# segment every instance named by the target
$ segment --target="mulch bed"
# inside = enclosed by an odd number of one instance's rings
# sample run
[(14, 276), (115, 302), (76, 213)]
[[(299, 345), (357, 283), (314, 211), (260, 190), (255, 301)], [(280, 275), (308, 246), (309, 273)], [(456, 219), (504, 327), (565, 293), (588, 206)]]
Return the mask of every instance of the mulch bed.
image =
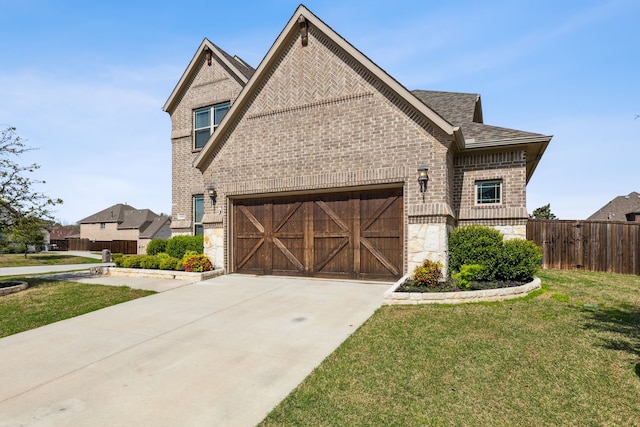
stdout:
[(395, 292), (453, 292), (466, 291), (483, 290), (503, 288), (514, 287), (520, 286), (530, 282), (527, 281), (523, 282), (519, 281), (503, 281), (481, 282), (472, 282), (469, 289), (458, 288), (452, 281), (446, 281), (442, 282), (436, 287), (430, 287), (414, 286), (412, 279), (407, 279), (404, 283), (397, 288)]

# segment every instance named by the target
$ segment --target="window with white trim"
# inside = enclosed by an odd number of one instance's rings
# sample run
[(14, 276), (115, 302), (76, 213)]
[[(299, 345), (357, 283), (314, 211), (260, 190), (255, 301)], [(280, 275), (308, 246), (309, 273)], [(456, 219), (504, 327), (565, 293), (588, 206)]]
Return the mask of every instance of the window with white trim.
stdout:
[(205, 145), (210, 136), (218, 126), (226, 114), (230, 107), (230, 101), (194, 110), (194, 149), (200, 149)]
[(204, 195), (201, 194), (193, 196), (193, 235), (203, 235), (203, 228), (202, 219), (204, 215)]
[(489, 181), (476, 181), (476, 205), (494, 205), (502, 203), (502, 180), (491, 180)]

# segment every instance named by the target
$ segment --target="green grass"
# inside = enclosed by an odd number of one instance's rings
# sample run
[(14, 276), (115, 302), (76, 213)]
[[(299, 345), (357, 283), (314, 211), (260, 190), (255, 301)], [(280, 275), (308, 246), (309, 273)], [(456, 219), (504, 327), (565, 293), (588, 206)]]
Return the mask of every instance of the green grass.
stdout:
[(640, 277), (584, 272), (542, 271), (544, 291), (522, 299), (499, 303), (454, 305), (384, 306), (328, 358), (262, 422), (262, 426), (556, 426), (639, 426), (640, 420)]
[(0, 255), (0, 268), (9, 267), (33, 266), (50, 265), (83, 264), (90, 263), (100, 263), (101, 261), (96, 259), (76, 256), (71, 256), (58, 253), (47, 252), (49, 253), (29, 254), (25, 258), (24, 254), (4, 254)]
[(106, 307), (155, 293), (151, 291), (134, 289), (124, 286), (119, 287), (84, 284), (73, 282), (49, 280), (34, 278), (19, 278), (30, 283), (29, 288), (20, 292), (0, 297), (0, 338), (93, 311)]

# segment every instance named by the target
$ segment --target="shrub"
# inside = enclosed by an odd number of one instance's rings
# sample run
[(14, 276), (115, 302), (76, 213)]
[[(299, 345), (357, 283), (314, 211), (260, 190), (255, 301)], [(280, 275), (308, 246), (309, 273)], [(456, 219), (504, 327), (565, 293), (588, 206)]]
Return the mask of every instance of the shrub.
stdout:
[(442, 265), (440, 262), (436, 262), (426, 259), (425, 259), (422, 264), (416, 267), (413, 274), (413, 285), (419, 287), (437, 287), (442, 274)]
[(542, 249), (530, 240), (513, 239), (504, 242), (502, 249), (499, 255), (496, 278), (504, 280), (523, 281), (527, 281), (531, 279), (539, 267), (542, 259)]
[(478, 280), (493, 280), (495, 276), (498, 260), (502, 246), (502, 235), (499, 231), (489, 227), (481, 226), (467, 226), (453, 230), (450, 235), (449, 240), (449, 272), (459, 272), (462, 266), (466, 264), (475, 264), (483, 266), (484, 270), (478, 274)]
[(459, 288), (468, 289), (470, 288), (471, 281), (479, 281), (485, 268), (484, 266), (477, 264), (466, 264), (461, 266), (460, 271), (452, 273), (452, 278)]
[(124, 255), (120, 253), (116, 253), (111, 255), (111, 259), (116, 265), (116, 267), (122, 267), (122, 265), (121, 265), (124, 258)]
[(209, 259), (203, 254), (199, 254), (195, 255), (186, 256), (183, 262), (184, 266), (184, 270), (188, 272), (199, 272), (210, 271), (214, 269)]
[(140, 268), (140, 264), (141, 260), (143, 257), (143, 255), (133, 255), (125, 257), (122, 260), (121, 266), (124, 268)]
[(203, 236), (191, 236), (183, 235), (181, 236), (175, 236), (168, 240), (165, 249), (166, 253), (175, 258), (182, 259), (187, 251), (190, 250), (202, 255), (204, 249)]
[(160, 258), (159, 264), (158, 268), (162, 270), (177, 270), (176, 266), (177, 267), (179, 260), (176, 258), (171, 257), (167, 255), (168, 256)]
[(146, 251), (147, 255), (157, 255), (161, 253), (165, 252), (168, 240), (166, 239), (153, 239), (155, 240), (151, 240), (147, 246)]
[(140, 268), (147, 269), (158, 269), (159, 267), (159, 263), (160, 261), (158, 257), (154, 255), (143, 255), (145, 256), (141, 256), (141, 258), (139, 262)]

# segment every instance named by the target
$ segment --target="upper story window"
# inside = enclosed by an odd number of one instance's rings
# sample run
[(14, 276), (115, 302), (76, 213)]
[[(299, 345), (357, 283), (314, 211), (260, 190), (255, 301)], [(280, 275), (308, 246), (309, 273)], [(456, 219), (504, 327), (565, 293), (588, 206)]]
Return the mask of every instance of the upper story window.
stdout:
[(230, 107), (230, 102), (227, 102), (194, 110), (194, 145), (195, 149), (199, 149), (203, 147), (210, 136), (220, 123)]
[(480, 181), (476, 182), (476, 204), (481, 205), (502, 204), (502, 180), (492, 180), (490, 181)]
[(105, 229), (106, 227), (106, 223), (100, 223), (100, 229)]

